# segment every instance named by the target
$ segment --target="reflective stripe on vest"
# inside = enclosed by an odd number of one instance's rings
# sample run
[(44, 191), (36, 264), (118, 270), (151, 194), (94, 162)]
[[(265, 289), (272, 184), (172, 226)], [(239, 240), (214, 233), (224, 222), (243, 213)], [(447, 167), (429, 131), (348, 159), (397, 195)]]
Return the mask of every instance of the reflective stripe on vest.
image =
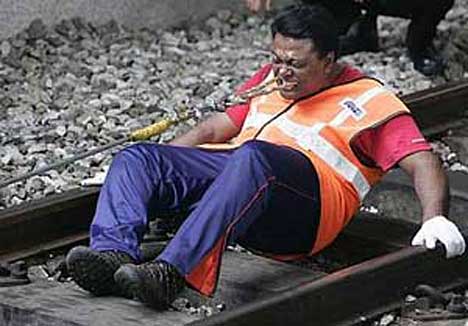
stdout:
[[(387, 90), (382, 86), (377, 86), (367, 91), (355, 99), (344, 99), (340, 104), (345, 107), (349, 103), (353, 103), (356, 107), (348, 109), (341, 110), (329, 123), (317, 123), (312, 126), (307, 126), (293, 122), (283, 115), (274, 121), (274, 126), (280, 129), (286, 135), (294, 139), (299, 146), (312, 152), (329, 165), (346, 180), (352, 184), (356, 190), (361, 200), (363, 199), (370, 189), (369, 183), (358, 167), (350, 161), (336, 148), (323, 137), (319, 133), (326, 125), (337, 126), (341, 124), (351, 117), (359, 120), (359, 114), (365, 114), (363, 107), (369, 100)], [(260, 128), (271, 119), (275, 116), (274, 115), (256, 112), (253, 116), (247, 120), (243, 127), (245, 129), (251, 127)]]

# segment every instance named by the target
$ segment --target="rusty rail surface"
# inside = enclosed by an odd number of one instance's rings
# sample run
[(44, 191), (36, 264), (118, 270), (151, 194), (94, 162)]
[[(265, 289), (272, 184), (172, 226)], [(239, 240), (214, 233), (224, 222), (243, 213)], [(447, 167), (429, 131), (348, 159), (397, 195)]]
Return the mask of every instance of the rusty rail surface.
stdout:
[(420, 247), (410, 247), (386, 255), (375, 258), (339, 271), (270, 298), (249, 303), (235, 310), (222, 313), (190, 324), (194, 326), (218, 326), (269, 325), (273, 326), (296, 325), (338, 326), (357, 325), (387, 311), (397, 308), (406, 294), (410, 293), (418, 284), (430, 282), (431, 285), (440, 289), (447, 289), (466, 284), (468, 272), (467, 255), (451, 260), (444, 259), (443, 250), (428, 251)]
[(80, 189), (34, 201), (7, 209), (0, 212), (0, 261), (12, 261), (84, 240), (88, 237), (88, 228), (93, 216), (100, 188), (90, 188), (88, 189)]
[(468, 80), (464, 80), (459, 82), (454, 82), (403, 96), (401, 98), (411, 110), (419, 125), (426, 133), (431, 132), (433, 128), (439, 129), (445, 128), (445, 124), (455, 122), (463, 116), (468, 106), (466, 99), (468, 98)]

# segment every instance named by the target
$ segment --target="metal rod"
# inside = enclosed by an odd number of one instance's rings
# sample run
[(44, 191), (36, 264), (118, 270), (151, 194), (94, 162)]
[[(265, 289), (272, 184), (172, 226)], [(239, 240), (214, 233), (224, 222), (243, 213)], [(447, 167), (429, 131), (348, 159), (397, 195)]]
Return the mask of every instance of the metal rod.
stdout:
[(129, 140), (129, 136), (124, 138), (110, 143), (102, 146), (97, 147), (91, 150), (83, 152), (68, 158), (52, 164), (24, 174), (5, 180), (0, 182), (0, 188), (2, 188), (12, 184), (29, 178), (38, 175), (42, 174), (48, 171), (53, 170), (76, 161), (93, 155), (106, 150), (124, 143)]
[(76, 161), (93, 155), (104, 151), (129, 141), (139, 141), (148, 139), (163, 132), (173, 125), (188, 119), (192, 115), (188, 114), (183, 114), (177, 119), (165, 119), (146, 127), (137, 130), (131, 133), (130, 135), (119, 140), (114, 141), (105, 145), (97, 147), (91, 150), (83, 152), (68, 158), (55, 163), (7, 180), (1, 181), (0, 184), (0, 189), (12, 184), (46, 172), (60, 167)]

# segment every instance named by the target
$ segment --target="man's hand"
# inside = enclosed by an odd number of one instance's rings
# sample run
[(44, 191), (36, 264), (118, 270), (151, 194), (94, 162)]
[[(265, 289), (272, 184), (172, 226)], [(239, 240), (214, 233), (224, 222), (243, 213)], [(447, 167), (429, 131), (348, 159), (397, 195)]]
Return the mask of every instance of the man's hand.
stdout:
[(271, 9), (271, 6), (272, 0), (244, 0), (246, 5), (249, 10), (255, 13), (256, 13), (262, 10), (267, 10), (267, 11)]
[(462, 254), (465, 250), (465, 242), (461, 234), (456, 225), (444, 217), (449, 213), (449, 188), (447, 176), (440, 162), (439, 158), (429, 151), (420, 151), (406, 157), (399, 162), (399, 166), (412, 178), (416, 192), (421, 204), (423, 225), (412, 240), (412, 245), (423, 245), (429, 249), (434, 249), (438, 240), (445, 246), (447, 259)]
[(466, 245), (463, 237), (456, 225), (443, 216), (439, 215), (425, 221), (420, 229), (413, 238), (411, 243), (413, 246), (422, 245), (429, 249), (434, 249), (436, 245), (437, 240), (441, 242), (445, 246), (447, 258), (455, 257), (464, 253)]

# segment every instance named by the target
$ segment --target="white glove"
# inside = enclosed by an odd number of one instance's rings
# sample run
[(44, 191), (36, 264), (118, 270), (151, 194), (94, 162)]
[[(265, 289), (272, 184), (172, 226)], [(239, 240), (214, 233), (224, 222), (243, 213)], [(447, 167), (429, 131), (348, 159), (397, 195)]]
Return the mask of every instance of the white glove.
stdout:
[(463, 254), (465, 250), (465, 241), (462, 235), (456, 225), (443, 216), (436, 216), (424, 222), (421, 227), (412, 240), (411, 245), (415, 246), (418, 245), (423, 245), (428, 249), (434, 249), (436, 245), (436, 241), (439, 240), (445, 246), (446, 252), (446, 257), (449, 258)]

